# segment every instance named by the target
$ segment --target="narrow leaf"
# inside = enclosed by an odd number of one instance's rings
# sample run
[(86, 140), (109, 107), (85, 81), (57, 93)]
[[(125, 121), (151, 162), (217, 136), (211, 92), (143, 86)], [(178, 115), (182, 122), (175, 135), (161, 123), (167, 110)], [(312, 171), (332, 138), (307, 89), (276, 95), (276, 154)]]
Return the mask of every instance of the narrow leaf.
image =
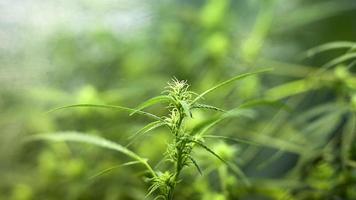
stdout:
[(217, 107), (209, 105), (203, 104), (196, 104), (190, 109), (200, 109), (198, 108), (213, 110), (215, 111), (226, 112), (226, 111)]
[(76, 132), (57, 132), (59, 133), (47, 134), (42, 134), (33, 136), (29, 138), (30, 142), (32, 140), (47, 140), (57, 142), (62, 142), (66, 141), (73, 142), (78, 142), (95, 145), (100, 147), (117, 151), (126, 155), (138, 161), (144, 165), (150, 172), (155, 177), (155, 173), (152, 169), (148, 164), (146, 159), (139, 156), (135, 153), (119, 144), (116, 143), (101, 137), (88, 135)]
[(315, 55), (326, 51), (345, 48), (347, 49), (348, 48), (350, 49), (356, 47), (356, 43), (347, 41), (335, 41), (337, 42), (332, 42), (320, 45), (308, 50), (305, 54), (304, 57), (311, 57)]
[(70, 105), (56, 108), (49, 111), (47, 112), (53, 112), (58, 110), (70, 108), (87, 107), (101, 108), (110, 109), (116, 109), (131, 112), (135, 112), (135, 111), (140, 114), (143, 115), (150, 117), (155, 119), (162, 120), (161, 118), (153, 114), (147, 112), (141, 111), (137, 111), (134, 109), (126, 107), (113, 105), (109, 105), (91, 104), (72, 104), (74, 105)]
[(315, 84), (311, 81), (307, 79), (300, 79), (302, 80), (293, 81), (280, 85), (279, 85), (268, 90), (265, 94), (266, 98), (271, 101), (274, 101), (282, 99), (291, 96), (306, 92), (310, 90), (315, 89), (322, 86), (322, 84)]
[(223, 120), (228, 118), (244, 116), (249, 117), (252, 115), (251, 110), (246, 109), (242, 109), (236, 108), (238, 109), (234, 109), (227, 112), (218, 117), (209, 119), (193, 128), (192, 133), (193, 134), (197, 134), (195, 135), (201, 136), (203, 135), (209, 130)]
[(216, 153), (211, 149), (201, 142), (194, 140), (190, 140), (194, 143), (198, 145), (204, 149), (208, 152), (213, 155), (229, 167), (238, 175), (240, 176), (246, 185), (250, 185), (250, 184), (247, 178), (240, 168), (237, 166), (228, 162), (222, 158)]
[(245, 102), (238, 107), (241, 108), (250, 108), (260, 106), (267, 105), (265, 106), (270, 106), (278, 108), (281, 108), (289, 111), (291, 110), (287, 105), (282, 103), (283, 102), (278, 101), (274, 101), (266, 99), (255, 99), (257, 100), (253, 100)]
[(203, 175), (202, 172), (201, 168), (199, 166), (195, 160), (196, 159), (192, 158), (189, 154), (189, 158), (196, 168), (201, 176)]
[(240, 176), (243, 183), (248, 186), (251, 186), (251, 184), (248, 178), (242, 170), (241, 168), (236, 165), (232, 163), (227, 163), (228, 167), (231, 167), (229, 168), (233, 170), (232, 171), (237, 175)]
[(325, 68), (329, 68), (338, 64), (342, 63), (351, 59), (352, 59), (356, 58), (356, 52), (352, 52), (354, 53), (348, 53), (338, 57), (325, 64), (323, 67)]
[(192, 103), (193, 104), (203, 97), (207, 94), (215, 90), (228, 84), (241, 79), (249, 76), (254, 75), (261, 73), (268, 72), (266, 71), (270, 71), (273, 69), (264, 69), (262, 70), (261, 70), (253, 72), (242, 74), (234, 77), (219, 84), (209, 89), (202, 93), (193, 100)]
[(271, 137), (267, 135), (257, 134), (248, 134), (250, 135), (243, 136), (241, 137), (247, 138), (250, 140), (260, 144), (266, 147), (277, 149), (281, 150), (286, 151), (297, 154), (302, 154), (306, 153), (311, 150), (307, 148), (306, 147), (301, 145), (295, 144), (291, 142), (278, 138)]
[(227, 161), (226, 161), (217, 154), (212, 150), (204, 144), (201, 142), (194, 140), (189, 140), (192, 142), (196, 144), (204, 149), (213, 155), (221, 161), (226, 164), (227, 164)]
[(308, 109), (304, 112), (297, 116), (292, 120), (292, 122), (298, 125), (300, 125), (303, 123), (310, 123), (310, 121), (314, 118), (324, 115), (328, 114), (328, 113), (332, 112), (336, 109), (337, 110), (345, 110), (346, 108), (338, 103), (333, 102), (331, 103), (325, 103)]
[(202, 137), (205, 138), (210, 138), (215, 139), (213, 138), (220, 139), (221, 139), (234, 142), (239, 143), (243, 143), (253, 145), (259, 146), (263, 145), (249, 140), (242, 139), (229, 137), (225, 136), (210, 135), (206, 135)]
[(144, 102), (135, 108), (133, 112), (130, 113), (130, 116), (138, 112), (143, 109), (159, 103), (167, 103), (173, 100), (172, 99), (172, 98), (167, 95), (160, 95), (162, 96), (157, 96), (150, 99)]
[(110, 167), (99, 172), (89, 178), (90, 179), (92, 179), (102, 175), (111, 171), (115, 169), (120, 167), (133, 165), (136, 164), (140, 164), (140, 162), (138, 161), (131, 161), (133, 162), (129, 162), (122, 164), (111, 167)]
[(131, 145), (133, 143), (134, 139), (135, 138), (136, 138), (142, 135), (159, 127), (166, 125), (166, 123), (164, 122), (159, 121), (155, 121), (155, 122), (150, 123), (145, 126), (134, 134), (129, 137), (129, 138), (133, 138), (132, 139), (126, 146), (127, 147)]

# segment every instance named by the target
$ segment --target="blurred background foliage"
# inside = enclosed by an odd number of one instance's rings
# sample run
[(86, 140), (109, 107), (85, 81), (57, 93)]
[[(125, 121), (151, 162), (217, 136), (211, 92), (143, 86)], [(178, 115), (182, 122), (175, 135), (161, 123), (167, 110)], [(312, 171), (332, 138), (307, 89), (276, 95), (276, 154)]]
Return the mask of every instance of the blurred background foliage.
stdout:
[[(194, 152), (203, 169), (203, 176), (199, 176), (194, 169), (185, 171), (183, 179), (176, 192), (176, 199), (202, 199), (210, 200), (245, 199), (356, 199), (356, 127), (356, 81), (355, 70), (356, 2), (352, 0), (252, 0), (248, 1), (220, 0), (166, 0), (162, 1), (122, 0), (96, 1), (92, 0), (62, 1), (17, 0), (0, 2), (0, 199), (8, 200), (97, 199), (144, 199), (148, 187), (142, 179), (139, 166), (119, 167), (101, 176), (90, 178), (100, 171), (127, 161), (128, 157), (87, 145), (68, 143), (22, 143), (25, 138), (34, 134), (73, 130), (102, 136), (122, 144), (127, 144), (129, 136), (147, 123), (147, 119), (140, 117), (129, 117), (126, 113), (96, 109), (74, 109), (45, 113), (50, 109), (68, 104), (83, 103), (111, 104), (133, 107), (148, 98), (159, 94), (172, 77), (187, 80), (194, 91), (200, 92), (223, 80), (238, 74), (264, 67), (273, 67), (274, 71), (261, 76), (250, 77), (208, 96), (206, 102), (229, 110), (249, 100), (259, 98), (283, 102), (288, 109), (270, 106), (257, 106), (251, 118), (228, 119), (212, 130), (214, 134), (252, 140), (263, 145), (258, 146), (211, 139), (208, 144), (225, 159), (233, 161), (243, 169), (251, 184), (247, 186), (223, 164), (199, 151)], [(159, 129), (130, 146), (140, 155), (150, 158), (151, 165), (157, 164), (165, 151), (168, 136), (164, 129)], [(315, 46), (335, 41), (350, 41), (343, 43), (335, 43), (331, 50), (311, 55), (318, 50), (310, 51), (307, 59), (301, 59), (306, 51)], [(194, 113), (193, 125), (215, 117), (207, 111)], [(163, 107), (153, 107), (148, 110), (155, 113), (165, 114)]]

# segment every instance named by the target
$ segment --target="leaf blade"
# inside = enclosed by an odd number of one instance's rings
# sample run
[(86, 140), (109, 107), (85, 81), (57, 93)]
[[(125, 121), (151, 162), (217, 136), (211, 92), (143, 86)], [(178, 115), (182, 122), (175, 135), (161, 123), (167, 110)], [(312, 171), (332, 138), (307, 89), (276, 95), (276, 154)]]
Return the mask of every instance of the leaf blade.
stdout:
[(155, 173), (152, 169), (148, 164), (146, 159), (139, 156), (135, 153), (121, 145), (114, 142), (101, 137), (84, 134), (72, 131), (68, 132), (58, 132), (54, 134), (41, 134), (30, 137), (29, 140), (30, 141), (44, 140), (58, 142), (79, 142), (89, 144), (108, 149), (117, 151), (133, 159), (138, 161), (146, 167), (154, 177)]
[(325, 68), (329, 68), (338, 64), (342, 63), (351, 59), (356, 58), (356, 52), (352, 52), (354, 53), (348, 53), (341, 56), (337, 57), (334, 59), (330, 61), (323, 66)]
[[(49, 113), (64, 109), (71, 108), (88, 107), (100, 108), (111, 109), (116, 109), (131, 112), (133, 112), (137, 110), (130, 108), (122, 106), (112, 105), (93, 104), (71, 104), (73, 105), (69, 105), (56, 108), (49, 111), (46, 113)], [(161, 118), (153, 114), (147, 112), (141, 111), (137, 111), (138, 112), (137, 113), (153, 118), (153, 119), (162, 120)]]
[(194, 105), (193, 105), (191, 109), (195, 109), (199, 108), (213, 110), (215, 111), (226, 112), (226, 111), (217, 107), (205, 104), (196, 104)]
[(158, 121), (154, 121), (156, 122), (152, 122), (148, 124), (139, 130), (134, 134), (129, 137), (129, 138), (133, 138), (132, 139), (126, 146), (127, 147), (129, 146), (134, 142), (135, 138), (136, 138), (146, 133), (162, 126), (166, 125), (166, 123), (164, 122)]
[(118, 165), (110, 167), (100, 171), (99, 172), (95, 174), (88, 178), (91, 179), (101, 176), (106, 173), (108, 173), (108, 172), (120, 167), (134, 165), (134, 164), (138, 164), (141, 162), (137, 161), (130, 161), (132, 162), (127, 162), (123, 164)]
[(334, 41), (336, 42), (332, 42), (320, 45), (312, 48), (306, 51), (305, 55), (302, 56), (305, 57), (311, 57), (316, 55), (317, 54), (327, 51), (338, 49), (347, 48), (345, 49), (350, 49), (356, 47), (356, 43), (348, 41)]
[(131, 112), (130, 115), (131, 116), (145, 108), (146, 108), (159, 103), (169, 102), (172, 101), (172, 98), (167, 95), (161, 95), (159, 96), (158, 96), (151, 98), (146, 101), (142, 103), (138, 106), (135, 108), (133, 109), (136, 111)]
[(197, 162), (194, 158), (189, 155), (189, 157), (188, 157), (196, 168), (200, 175), (202, 176), (203, 175), (202, 171)]
[(229, 79), (216, 85), (202, 93), (193, 100), (191, 104), (195, 103), (196, 102), (204, 96), (209, 93), (215, 90), (228, 84), (238, 80), (249, 76), (254, 75), (261, 73), (267, 72), (272, 70), (271, 68), (267, 68), (267, 69), (260, 70), (258, 71), (252, 72), (241, 74), (232, 78)]
[(238, 175), (240, 176), (246, 185), (250, 185), (250, 183), (245, 175), (241, 169), (237, 166), (230, 163), (224, 159), (216, 153), (211, 149), (201, 142), (194, 140), (192, 140), (190, 141), (198, 145), (217, 158), (231, 169)]

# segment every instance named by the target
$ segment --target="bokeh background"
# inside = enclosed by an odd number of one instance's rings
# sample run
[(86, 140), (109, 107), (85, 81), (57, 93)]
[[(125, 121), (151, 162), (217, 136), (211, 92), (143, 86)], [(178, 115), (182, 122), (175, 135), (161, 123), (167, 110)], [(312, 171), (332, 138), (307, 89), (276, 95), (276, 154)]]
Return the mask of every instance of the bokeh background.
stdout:
[[(303, 59), (303, 54), (310, 48), (330, 42), (345, 41), (354, 42), (356, 34), (356, 0), (251, 0), (247, 1), (237, 0), (151, 0), (80, 0), (76, 1), (2, 0), (0, 7), (0, 199), (13, 200), (101, 199), (105, 200), (144, 199), (149, 185), (144, 182), (139, 166), (117, 168), (101, 176), (90, 178), (102, 170), (130, 160), (125, 156), (89, 145), (69, 143), (50, 143), (46, 142), (24, 143), (25, 139), (33, 134), (66, 131), (76, 131), (102, 136), (121, 144), (127, 144), (129, 136), (149, 122), (145, 117), (129, 117), (127, 113), (97, 109), (71, 109), (45, 113), (51, 109), (68, 104), (87, 103), (118, 105), (134, 107), (146, 99), (160, 94), (169, 80), (174, 77), (188, 81), (194, 91), (201, 92), (219, 82), (238, 74), (266, 67), (274, 67), (273, 71), (263, 75), (250, 77), (220, 90), (208, 96), (205, 101), (228, 110), (248, 100), (259, 98), (268, 98), (286, 104), (288, 109), (270, 106), (257, 106), (251, 118), (229, 119), (212, 130), (212, 134), (249, 139), (264, 145), (257, 146), (214, 140), (207, 143), (225, 158), (231, 160), (241, 167), (251, 182), (250, 186), (246, 185), (224, 165), (200, 151), (194, 153), (205, 172), (202, 177), (193, 169), (186, 170), (176, 192), (176, 199), (200, 199), (209, 200), (244, 199), (356, 199), (356, 174), (355, 115), (356, 105), (355, 48), (341, 48)], [(152, 165), (157, 164), (165, 151), (169, 136), (166, 129), (157, 129), (129, 147), (140, 155), (149, 158)], [(194, 113), (194, 123), (206, 120), (214, 114), (207, 111)], [(318, 71), (329, 61), (344, 55), (350, 57), (322, 71)], [(164, 115), (164, 106), (155, 106), (148, 111)]]

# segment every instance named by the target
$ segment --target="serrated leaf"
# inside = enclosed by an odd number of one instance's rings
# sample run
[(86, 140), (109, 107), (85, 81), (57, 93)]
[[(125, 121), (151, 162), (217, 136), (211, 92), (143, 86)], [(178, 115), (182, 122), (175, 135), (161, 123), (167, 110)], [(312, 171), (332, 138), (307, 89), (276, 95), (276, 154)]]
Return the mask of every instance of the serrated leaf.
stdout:
[(246, 73), (236, 76), (221, 83), (220, 83), (213, 87), (209, 89), (202, 93), (193, 100), (191, 104), (193, 104), (197, 102), (198, 100), (202, 98), (207, 94), (217, 89), (233, 82), (244, 78), (250, 76), (269, 71), (273, 70), (271, 69), (263, 69), (258, 71)]
[(69, 105), (56, 108), (49, 111), (48, 112), (48, 113), (63, 109), (71, 108), (86, 107), (102, 108), (109, 109), (116, 109), (130, 112), (134, 112), (135, 111), (140, 114), (143, 115), (153, 118), (157, 120), (162, 120), (161, 118), (153, 114), (147, 112), (141, 111), (137, 111), (134, 109), (126, 107), (113, 105), (109, 105), (91, 104), (72, 104), (74, 105)]
[(157, 96), (150, 99), (144, 102), (135, 108), (133, 112), (130, 113), (130, 116), (140, 111), (141, 110), (154, 105), (160, 103), (166, 103), (172, 101), (172, 98), (167, 95), (160, 95), (162, 96)]
[(146, 161), (148, 160), (139, 156), (135, 153), (121, 145), (101, 137), (84, 134), (72, 131), (73, 132), (59, 132), (51, 134), (42, 134), (33, 136), (29, 138), (29, 141), (40, 140), (45, 140), (57, 142), (66, 142), (64, 141), (73, 142), (79, 142), (94, 145), (100, 147), (117, 151), (124, 154), (133, 159), (136, 160), (145, 166), (153, 176), (155, 176), (155, 172), (153, 170)]

